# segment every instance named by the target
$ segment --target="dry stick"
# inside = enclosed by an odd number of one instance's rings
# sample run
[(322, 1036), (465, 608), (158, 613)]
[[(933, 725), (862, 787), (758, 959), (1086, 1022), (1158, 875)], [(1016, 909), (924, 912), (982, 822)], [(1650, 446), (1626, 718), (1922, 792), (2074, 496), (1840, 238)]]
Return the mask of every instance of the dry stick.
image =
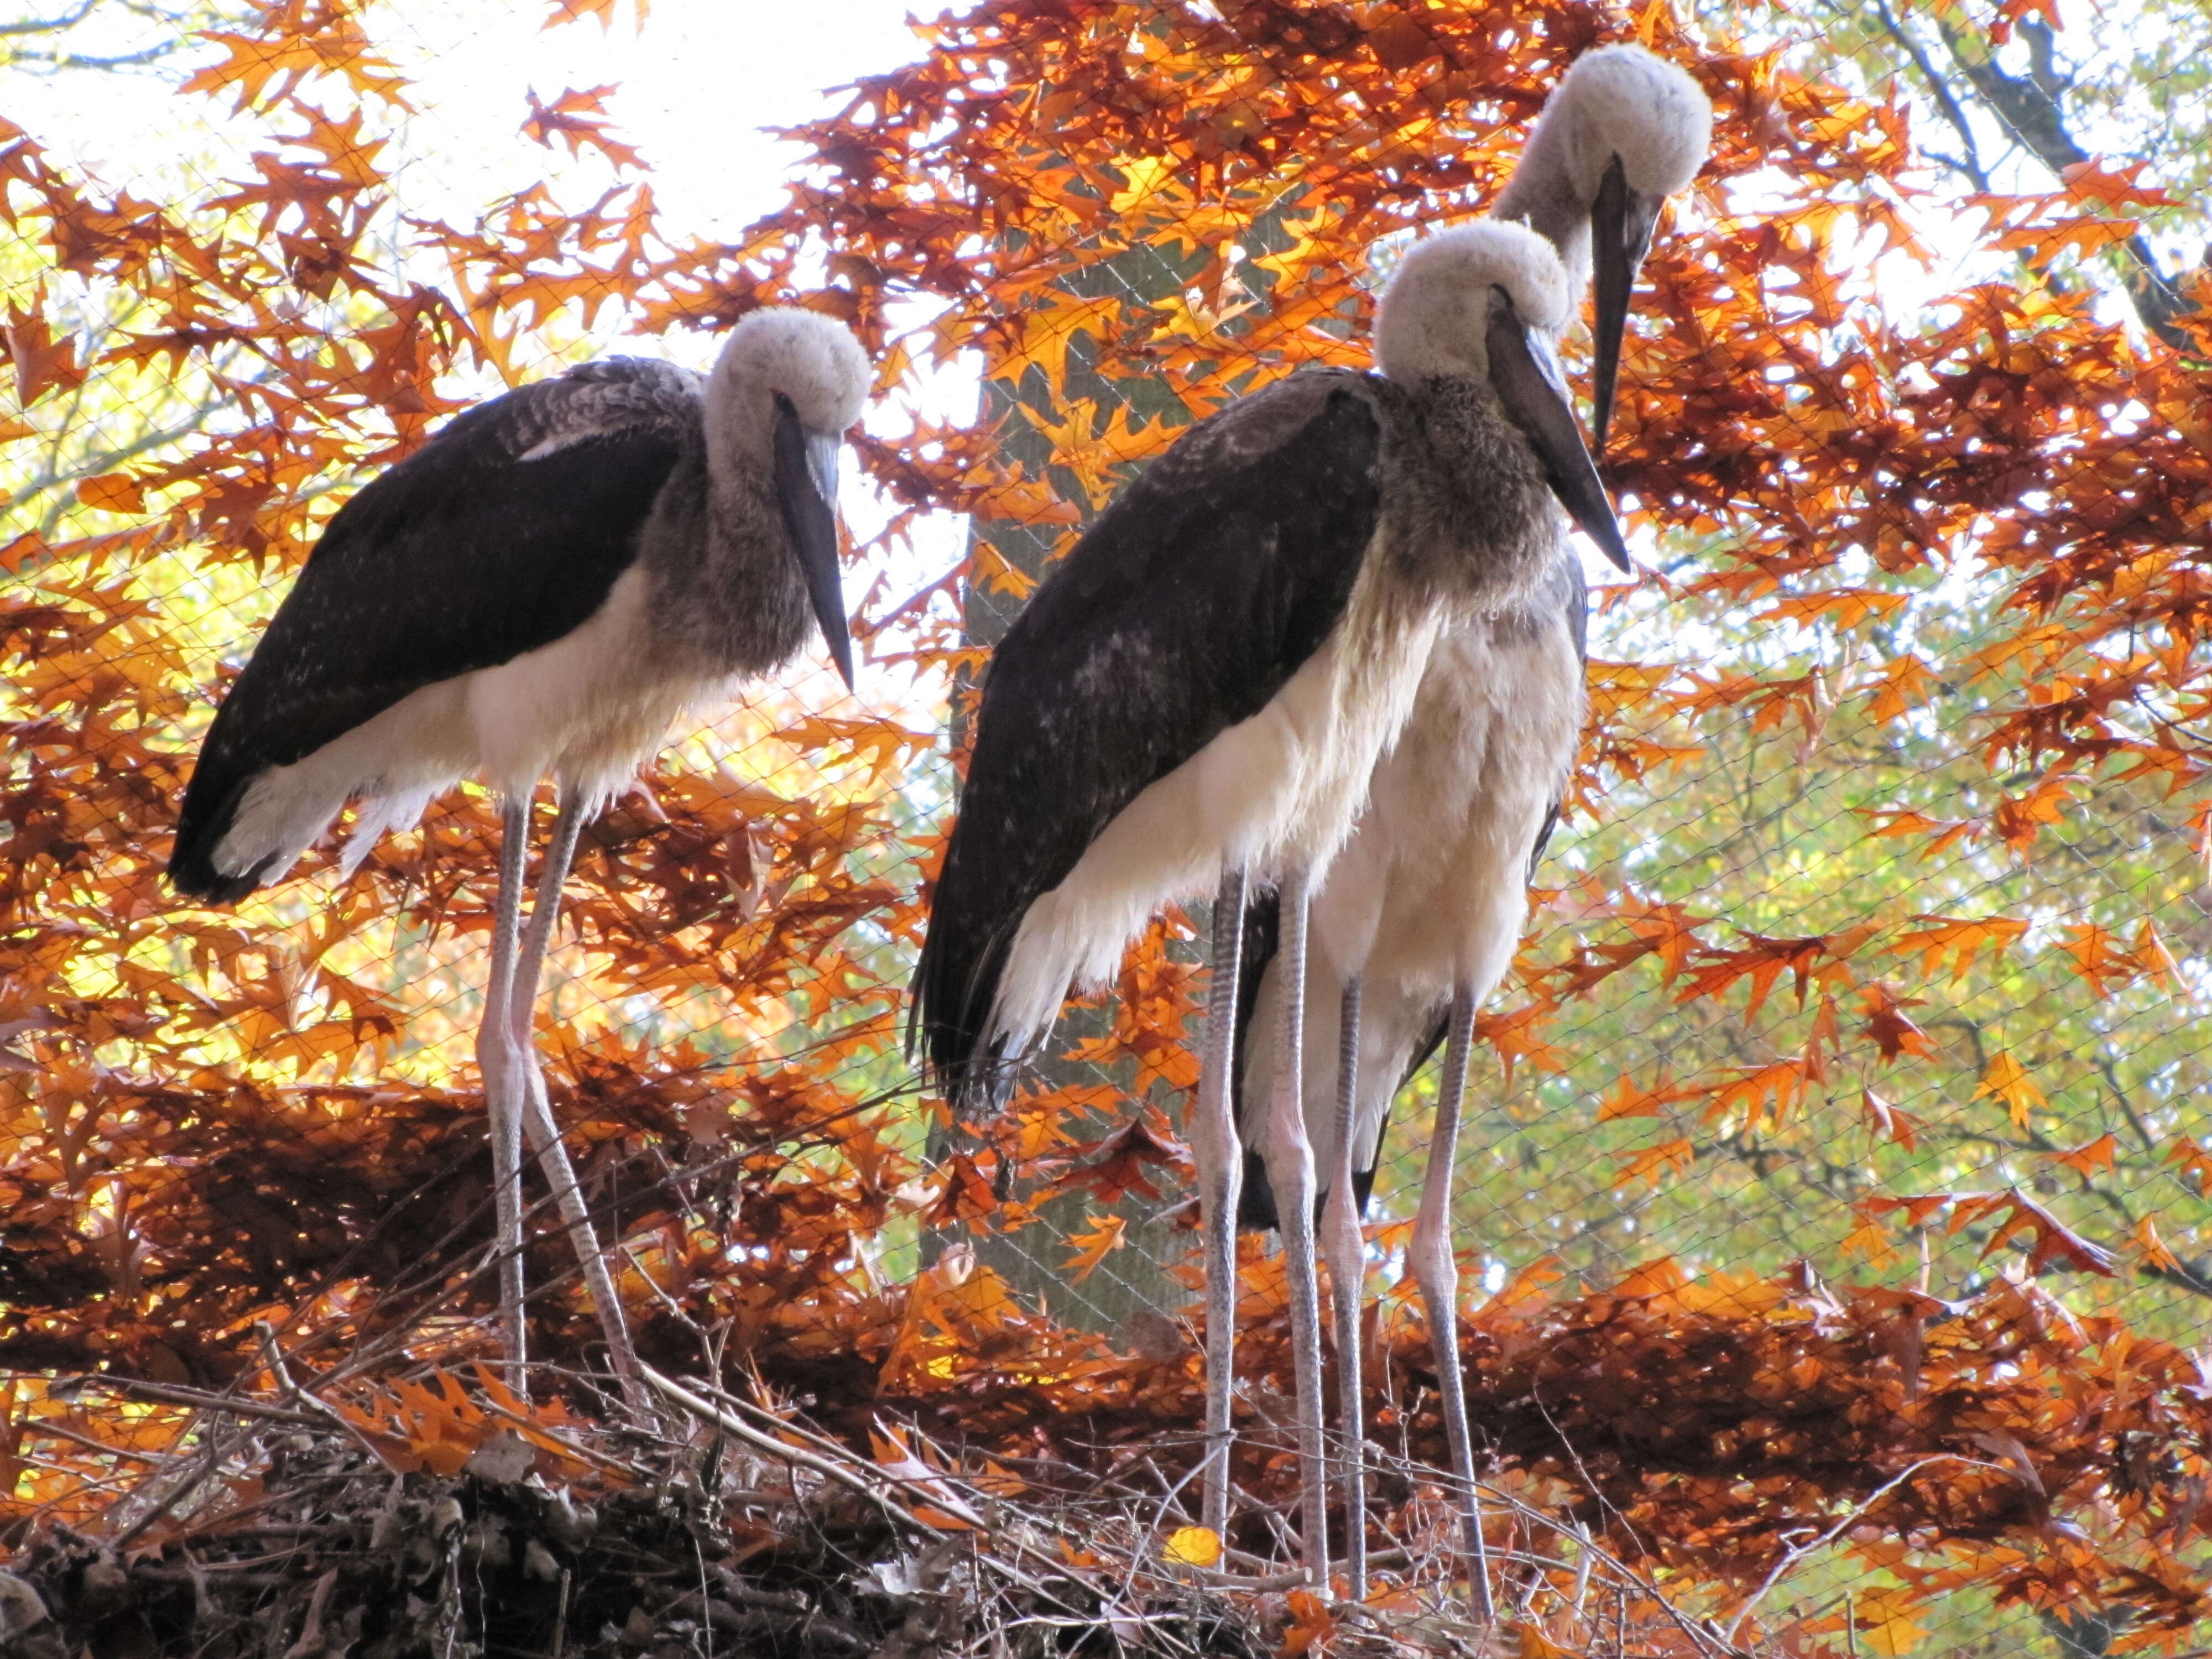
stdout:
[[(806, 1468), (881, 1504), (895, 1516), (922, 1530), (942, 1536), (945, 1529), (927, 1522), (884, 1492), (883, 1486), (902, 1488), (953, 1516), (963, 1529), (990, 1536), (994, 1531), (976, 1510), (934, 1484), (871, 1468), (873, 1483), (836, 1459), (852, 1455), (845, 1447), (707, 1384), (711, 1394), (775, 1425), (778, 1430), (827, 1447), (835, 1455), (823, 1456), (763, 1433), (641, 1363), (640, 1373), (649, 1387), (702, 1420), (779, 1459)], [(979, 1559), (1036, 1595), (1079, 1613), (1059, 1594), (1012, 1563), (979, 1551)], [(1034, 1556), (1054, 1571), (1100, 1590), (1066, 1563), (1017, 1537), (1005, 1539), (1017, 1553)]]
[(312, 1592), (299, 1638), (285, 1652), (283, 1659), (306, 1659), (324, 1650), (325, 1641), (323, 1627), (323, 1617), (329, 1595), (340, 1576), (340, 1570), (334, 1566), (326, 1571), (318, 1580)]
[(298, 1426), (328, 1427), (328, 1419), (301, 1412), (179, 1385), (160, 1384), (122, 1376), (96, 1375), (67, 1380), (67, 1386), (73, 1389), (97, 1386), (148, 1401), (200, 1410), (222, 1412)]
[(1736, 1613), (1721, 1638), (1732, 1647), (1741, 1626), (1776, 1583), (1809, 1553), (1825, 1547), (1860, 1519), (1893, 1489), (1928, 1467), (1941, 1462), (1958, 1462), (1972, 1467), (1998, 1468), (1987, 1462), (1955, 1455), (1937, 1454), (1918, 1460), (1881, 1486), (1812, 1541), (1787, 1551)]
[(107, 1444), (51, 1419), (32, 1419), (24, 1421), (22, 1426), (23, 1437), (29, 1439), (49, 1438), (70, 1442), (104, 1456), (115, 1458), (158, 1469), (165, 1466), (166, 1459), (161, 1455)]
[[(234, 1448), (236, 1440), (227, 1441), (219, 1425), (209, 1439), (204, 1452), (192, 1461), (201, 1465), (197, 1473), (187, 1474), (141, 1516), (113, 1540), (110, 1547), (120, 1553), (149, 1526), (165, 1515), (191, 1490), (213, 1475)], [(246, 1431), (241, 1430), (236, 1438), (245, 1438)]]
[(338, 1408), (310, 1390), (301, 1389), (293, 1376), (271, 1328), (265, 1322), (256, 1321), (254, 1326), (263, 1352), (264, 1364), (289, 1397), (321, 1415), (325, 1422), (336, 1427), (380, 1462), (389, 1463), (368, 1436)]
[[(692, 1386), (709, 1399), (744, 1413), (781, 1432), (793, 1435), (815, 1447), (830, 1460), (847, 1459), (854, 1455), (847, 1447), (797, 1421), (786, 1419), (770, 1410), (707, 1382), (695, 1380)], [(884, 1473), (881, 1479), (913, 1488), (915, 1483)], [(777, 1455), (789, 1457), (793, 1450), (787, 1443), (776, 1442)], [(941, 1504), (942, 1499), (926, 1487), (920, 1488), (933, 1504)]]
[[(338, 1410), (311, 1393), (294, 1388), (296, 1396), (322, 1414), (298, 1412), (238, 1397), (177, 1385), (165, 1385), (123, 1377), (100, 1376), (84, 1377), (76, 1386), (96, 1384), (142, 1399), (298, 1426), (318, 1428), (337, 1427), (381, 1463), (385, 1455), (361, 1429)], [(280, 1372), (288, 1384), (291, 1380), (288, 1373)]]
[[(883, 1505), (896, 1518), (923, 1531), (939, 1534), (945, 1529), (922, 1520), (882, 1490), (882, 1486), (909, 1484), (886, 1474), (879, 1482), (871, 1482), (848, 1468), (803, 1449), (792, 1446), (760, 1431), (646, 1365), (641, 1365), (641, 1375), (651, 1389), (701, 1420), (744, 1442), (756, 1449), (795, 1463)], [(981, 1518), (965, 1516), (958, 1518), (981, 1528)]]
[[(423, 1322), (457, 1302), (476, 1281), (497, 1266), (501, 1255), (494, 1246), (482, 1259), (439, 1289), (427, 1292), (428, 1299), (373, 1340), (359, 1345), (323, 1376), (319, 1386), (328, 1386), (378, 1367), (394, 1348), (404, 1348)], [(765, 1149), (785, 1144), (804, 1146), (816, 1143), (804, 1137), (793, 1141), (774, 1133), (757, 1133), (702, 1162), (678, 1168), (633, 1194), (635, 1200), (682, 1182), (701, 1180), (740, 1164)], [(855, 1102), (817, 1121), (817, 1133), (916, 1091), (901, 1088), (886, 1090)], [(433, 1257), (483, 1215), (489, 1202), (487, 1199), (447, 1231), (432, 1250)], [(580, 1267), (573, 1266), (541, 1283), (533, 1295), (542, 1297), (581, 1278)], [(536, 1221), (555, 1204), (550, 1195), (531, 1205), (523, 1215), (526, 1225)], [(588, 1210), (595, 1225), (603, 1218), (611, 1222), (619, 1200), (610, 1200)], [(409, 1293), (404, 1284), (378, 1296), (369, 1311), (373, 1313)], [(341, 1266), (379, 1235), (384, 1224), (380, 1220), (339, 1260)], [(329, 1332), (319, 1332), (289, 1351), (294, 1358), (329, 1340)], [(443, 1277), (455, 1272), (455, 1266), (434, 1258), (427, 1272)], [(404, 1196), (410, 1200), (428, 1190), (435, 1182), (425, 1181)], [(312, 1296), (295, 1304), (290, 1318), (303, 1317)], [(586, 1373), (595, 1383), (605, 1380), (597, 1374)]]
[(601, 1453), (499, 1403), (488, 1396), (481, 1403), (483, 1410), (554, 1443), (565, 1452), (638, 1485), (648, 1485), (650, 1477), (640, 1468), (608, 1454)]
[[(500, 1255), (495, 1251), (417, 1306), (407, 1317), (371, 1340), (356, 1346), (321, 1376), (317, 1387), (328, 1387), (380, 1368), (395, 1350), (404, 1350), (426, 1321), (460, 1298), (469, 1286), (496, 1264)], [(540, 1283), (532, 1297), (541, 1297), (581, 1279), (581, 1267), (574, 1264)], [(526, 1227), (553, 1205), (550, 1196), (532, 1205), (522, 1213)], [(599, 1386), (609, 1380), (597, 1372), (575, 1373)], [(483, 1316), (473, 1322), (480, 1326), (491, 1316)]]
[[(1687, 1619), (1666, 1597), (1655, 1582), (1631, 1569), (1626, 1562), (1593, 1540), (1590, 1547), (1600, 1561), (1618, 1575), (1617, 1583), (1625, 1596), (1625, 1584), (1633, 1583), (1646, 1593), (1669, 1620), (1702, 1653), (1727, 1653), (1731, 1646), (1703, 1628), (1701, 1622)], [(1485, 1483), (1478, 1483), (1480, 1491), (1501, 1504), (1507, 1512), (1525, 1511), (1548, 1519), (1518, 1498)], [(1537, 1401), (1540, 1410), (1544, 1410), (1541, 1401)], [(1508, 1559), (1528, 1559), (1517, 1555)], [(1625, 1618), (1625, 1608), (1618, 1615)], [(1974, 1460), (1959, 1459), (1970, 1463)]]

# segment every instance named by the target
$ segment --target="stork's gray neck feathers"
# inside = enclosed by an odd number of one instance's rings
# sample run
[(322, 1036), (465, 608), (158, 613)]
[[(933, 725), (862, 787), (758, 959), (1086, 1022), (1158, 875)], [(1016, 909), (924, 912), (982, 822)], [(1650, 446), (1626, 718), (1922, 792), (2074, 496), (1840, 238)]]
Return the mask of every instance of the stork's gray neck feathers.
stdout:
[(786, 533), (770, 493), (747, 473), (766, 474), (765, 448), (757, 468), (732, 465), (725, 449), (720, 467), (710, 440), (686, 443), (641, 534), (641, 561), (648, 573), (656, 638), (666, 644), (673, 666), (707, 677), (762, 672), (795, 656), (808, 641), (810, 620), (806, 590), (796, 562), (785, 550)]
[(1564, 149), (1556, 125), (1548, 130), (1555, 142), (1543, 148), (1547, 129), (1540, 124), (1510, 182), (1495, 204), (1492, 216), (1503, 221), (1522, 222), (1554, 246), (1571, 291), (1578, 296), (1589, 289), (1591, 275), (1591, 201), (1580, 196), (1557, 152)]
[(1553, 559), (1562, 533), (1561, 519), (1542, 467), (1523, 434), (1510, 422), (1488, 383), (1462, 375), (1439, 375), (1404, 386), (1384, 380), (1379, 393), (1390, 438), (1384, 457), (1389, 526), (1383, 550), (1399, 575), (1420, 592), (1463, 614), (1493, 609), (1520, 598)]

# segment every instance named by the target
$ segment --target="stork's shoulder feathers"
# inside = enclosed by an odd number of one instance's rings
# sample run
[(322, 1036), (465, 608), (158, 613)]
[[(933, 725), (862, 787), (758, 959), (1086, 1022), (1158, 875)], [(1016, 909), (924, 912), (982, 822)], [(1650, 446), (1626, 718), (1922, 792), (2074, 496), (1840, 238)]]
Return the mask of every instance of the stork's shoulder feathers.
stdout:
[(673, 438), (701, 422), (703, 377), (674, 365), (653, 360), (617, 356), (580, 364), (555, 377), (521, 386), (462, 414), (436, 435), (422, 453), (446, 451), (483, 465), (535, 462), (590, 439), (627, 432), (653, 432)]
[[(993, 674), (1012, 678), (1036, 656), (1057, 668), (1069, 651), (1112, 650), (1115, 641), (1158, 630), (1230, 624), (1240, 593), (1249, 599), (1250, 586), (1319, 574), (1340, 603), (1379, 509), (1383, 423), (1373, 376), (1323, 369), (1293, 374), (1190, 427), (1119, 495), (1041, 586), (994, 657)], [(1095, 605), (1115, 605), (1119, 627), (1101, 628)], [(1176, 608), (1172, 597), (1180, 592), (1211, 609)]]
[(1294, 443), (1311, 422), (1326, 414), (1335, 399), (1348, 398), (1374, 408), (1384, 386), (1376, 376), (1346, 369), (1316, 368), (1295, 373), (1228, 405), (1187, 430), (1152, 466), (1131, 493), (1145, 488), (1179, 489), (1206, 476), (1261, 462)]

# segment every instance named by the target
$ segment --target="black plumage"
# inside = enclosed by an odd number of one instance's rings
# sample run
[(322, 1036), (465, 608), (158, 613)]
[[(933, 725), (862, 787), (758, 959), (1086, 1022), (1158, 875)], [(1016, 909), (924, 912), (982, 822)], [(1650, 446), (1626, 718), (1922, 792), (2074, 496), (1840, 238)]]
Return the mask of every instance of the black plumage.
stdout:
[(170, 875), (181, 893), (231, 903), (261, 883), (263, 866), (226, 877), (211, 862), (246, 787), (264, 769), (292, 764), (428, 684), (506, 661), (566, 635), (590, 617), (635, 556), (638, 532), (690, 434), (641, 427), (591, 437), (538, 461), (515, 461), (503, 398), (460, 416), (422, 449), (369, 482), (334, 516), (211, 724), (184, 797)]

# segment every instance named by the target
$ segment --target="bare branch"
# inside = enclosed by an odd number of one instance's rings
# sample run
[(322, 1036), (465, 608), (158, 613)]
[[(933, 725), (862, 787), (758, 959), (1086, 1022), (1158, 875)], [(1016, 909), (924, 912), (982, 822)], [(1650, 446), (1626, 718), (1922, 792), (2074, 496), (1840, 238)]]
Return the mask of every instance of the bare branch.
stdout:
[(1905, 50), (1944, 116), (1961, 140), (1963, 154), (1956, 161), (1932, 150), (1923, 150), (1932, 158), (1942, 162), (1966, 177), (1979, 192), (1988, 193), (1990, 185), (1981, 162), (1971, 123), (1944, 77), (1935, 70), (1917, 41), (1899, 22), (1885, 0), (1875, 0), (1875, 9), (1887, 33)]
[[(2055, 174), (2094, 159), (2072, 137), (2057, 97), (2072, 84), (2057, 69), (2049, 30), (2032, 22), (2021, 25), (2029, 46), (2032, 69), (2025, 77), (2006, 73), (1990, 53), (1980, 50), (1946, 21), (1937, 24), (1954, 62), (1985, 103), (2017, 141)], [(2194, 308), (2160, 268), (2147, 239), (2139, 232), (2124, 245), (2130, 264), (2120, 271), (2121, 283), (2146, 329), (2175, 349), (2189, 349), (2191, 337), (2178, 323)]]
[(88, 15), (98, 0), (83, 0), (74, 10), (52, 17), (27, 19), (0, 24), (0, 36), (21, 36), (47, 33), (59, 33), (74, 27)]

